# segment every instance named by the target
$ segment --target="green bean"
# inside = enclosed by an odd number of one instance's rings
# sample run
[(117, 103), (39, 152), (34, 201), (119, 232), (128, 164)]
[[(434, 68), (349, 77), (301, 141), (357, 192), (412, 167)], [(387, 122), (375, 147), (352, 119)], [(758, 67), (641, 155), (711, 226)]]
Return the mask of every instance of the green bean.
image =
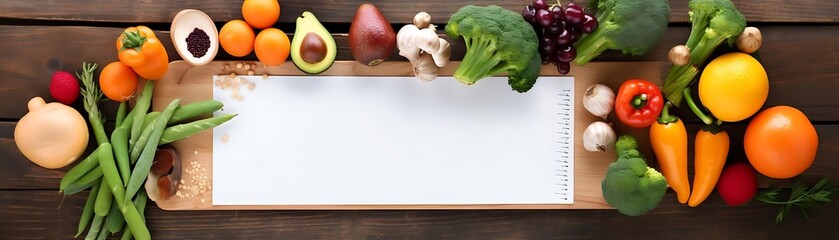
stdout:
[(97, 167), (92, 170), (79, 179), (72, 183), (64, 189), (64, 195), (71, 195), (100, 184), (99, 182), (102, 176), (101, 168)]
[(60, 183), (60, 190), (63, 191), (68, 185), (72, 183), (86, 174), (91, 170), (98, 166), (98, 153), (97, 155), (98, 148), (95, 150), (83, 160), (76, 164), (73, 168), (66, 172)]
[(160, 115), (160, 112), (155, 111), (153, 112), (149, 112), (149, 113), (145, 115), (144, 121), (142, 127), (143, 125), (143, 130), (152, 124), (155, 119)]
[(97, 182), (91, 189), (88, 197), (85, 203), (82, 214), (79, 221), (77, 233), (74, 237), (75, 238), (79, 236), (83, 233), (87, 226), (89, 224), (94, 213), (94, 207), (95, 199), (98, 193), (100, 186)]
[(122, 185), (113, 159), (110, 144), (106, 143), (101, 146), (100, 157), (100, 166), (102, 167), (103, 175), (103, 182), (108, 184), (102, 190), (108, 189), (108, 188), (112, 189), (113, 195), (110, 199), (115, 201), (122, 213), (127, 225), (131, 228), (134, 234), (137, 239), (148, 239), (150, 238), (148, 230), (134, 205), (125, 201), (126, 197), (125, 190)]
[(146, 179), (150, 170), (153, 158), (162, 134), (170, 117), (171, 117), (174, 111), (179, 106), (180, 99), (175, 99), (167, 106), (153, 126), (152, 125), (153, 131), (140, 156), (140, 157), (136, 163), (127, 186), (125, 198), (124, 199), (129, 200), (134, 196)]
[(123, 183), (127, 183), (130, 175), (130, 171), (129, 156), (127, 148), (128, 146), (128, 132), (126, 128), (122, 127), (117, 127), (113, 132), (111, 136), (111, 145), (113, 150), (120, 175)]
[(147, 204), (148, 196), (144, 188), (138, 192), (137, 197), (134, 198), (133, 203), (136, 207), (141, 216), (143, 216), (143, 220), (145, 221), (144, 212), (146, 204)]
[(123, 128), (129, 129), (132, 127), (135, 113), (132, 108), (132, 111), (129, 111), (129, 112), (124, 119), (120, 125), (117, 126), (119, 127), (125, 127)]
[(215, 112), (223, 107), (223, 103), (219, 101), (213, 100), (205, 100), (207, 101), (202, 101), (190, 103), (179, 107), (173, 114), (168, 123), (170, 125), (177, 124), (190, 119)]
[[(103, 226), (103, 227), (100, 231), (96, 239), (97, 240), (107, 240), (109, 231), (106, 229), (104, 228), (108, 226)], [(107, 216), (105, 221), (106, 223), (107, 221)], [(106, 225), (107, 225), (107, 223), (103, 224)]]
[(143, 119), (148, 111), (150, 104), (153, 92), (154, 85), (154, 81), (147, 81), (145, 85), (142, 93), (139, 97), (137, 102), (133, 110), (134, 114), (133, 118), (134, 118), (131, 129), (130, 139), (129, 143), (134, 144), (140, 136), (143, 120)]
[(211, 129), (228, 121), (237, 116), (237, 114), (227, 114), (219, 116), (200, 120), (192, 122), (171, 126), (165, 129), (160, 140), (159, 145), (167, 144), (184, 139), (204, 130)]
[(100, 216), (96, 215), (98, 216), (94, 216), (90, 229), (88, 233), (85, 238), (85, 240), (95, 240), (101, 229), (103, 226), (104, 216)]
[(113, 195), (110, 189), (107, 185), (106, 180), (102, 179), (100, 186), (100, 189), (97, 195), (95, 204), (94, 205), (94, 212), (96, 216), (103, 217), (107, 216), (107, 215), (110, 210), (112, 203), (114, 199)]
[(124, 192), (125, 190), (122, 183), (116, 166), (113, 158), (113, 154), (111, 146), (108, 142), (100, 146), (99, 159), (100, 157), (100, 167), (102, 168), (103, 176), (103, 182), (107, 183), (106, 187), (110, 189), (118, 203), (123, 202)]
[[(132, 201), (138, 211), (139, 215), (143, 217), (143, 221), (145, 222), (144, 212), (145, 208), (148, 198), (146, 193), (142, 188), (138, 193), (136, 198)], [(133, 238), (130, 228), (127, 225), (123, 229), (123, 234), (121, 238), (123, 240), (128, 240)]]
[(127, 102), (125, 101), (121, 102), (118, 108), (116, 117), (115, 122), (116, 120), (115, 126), (118, 127), (119, 127), (124, 120), (126, 116), (127, 112)]
[(105, 220), (105, 226), (109, 233), (115, 233), (119, 231), (123, 228), (124, 224), (124, 218), (121, 211), (118, 206), (118, 204), (113, 204), (109, 214)]
[(138, 210), (135, 205), (129, 202), (123, 206), (123, 214), (126, 220), (126, 224), (130, 229), (132, 234), (136, 239), (141, 240), (145, 240), (150, 239), (150, 234), (142, 214)]
[[(130, 152), (130, 154), (129, 158), (132, 164), (136, 163), (136, 162), (140, 155), (143, 148), (146, 144), (153, 130), (153, 126), (149, 126), (144, 129), (142, 133), (133, 146)], [(159, 120), (160, 117), (155, 118)]]

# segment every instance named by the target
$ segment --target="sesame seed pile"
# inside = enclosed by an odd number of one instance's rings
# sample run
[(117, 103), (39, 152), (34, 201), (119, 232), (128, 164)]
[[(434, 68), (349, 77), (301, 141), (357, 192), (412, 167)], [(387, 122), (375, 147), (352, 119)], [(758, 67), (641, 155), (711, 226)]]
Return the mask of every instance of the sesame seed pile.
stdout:
[[(241, 101), (245, 98), (239, 88), (244, 87), (251, 91), (255, 90), (255, 83), (249, 81), (236, 75), (236, 73), (232, 72), (231, 73), (224, 75), (218, 77), (214, 82), (214, 86), (219, 88), (223, 90), (227, 90), (231, 91), (231, 98), (236, 100)], [(255, 74), (256, 64), (250, 63), (244, 63), (240, 62), (235, 65), (236, 69), (243, 69), (247, 70), (247, 76), (254, 76)], [(228, 72), (232, 67), (226, 64), (223, 71)], [(264, 80), (268, 77), (267, 73), (262, 76)]]
[(190, 176), (189, 179), (182, 178), (180, 181), (180, 186), (175, 195), (181, 198), (192, 198), (196, 196), (202, 196), (201, 201), (204, 202), (203, 196), (209, 193), (212, 188), (210, 180), (207, 175), (206, 169), (200, 163), (192, 161), (184, 170), (185, 176)]

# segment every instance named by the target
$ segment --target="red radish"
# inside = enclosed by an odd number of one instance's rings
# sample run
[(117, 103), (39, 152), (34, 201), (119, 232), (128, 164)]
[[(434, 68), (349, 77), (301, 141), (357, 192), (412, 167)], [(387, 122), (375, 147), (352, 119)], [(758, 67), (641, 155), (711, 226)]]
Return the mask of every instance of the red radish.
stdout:
[(80, 94), (80, 88), (78, 80), (74, 76), (74, 75), (66, 71), (59, 70), (54, 72), (51, 78), (50, 91), (53, 98), (62, 103), (67, 105), (71, 105), (77, 98)]
[(751, 200), (755, 195), (757, 191), (757, 180), (754, 168), (748, 162), (738, 162), (727, 165), (724, 169), (718, 181), (717, 188), (718, 193), (729, 206), (739, 206), (744, 204)]

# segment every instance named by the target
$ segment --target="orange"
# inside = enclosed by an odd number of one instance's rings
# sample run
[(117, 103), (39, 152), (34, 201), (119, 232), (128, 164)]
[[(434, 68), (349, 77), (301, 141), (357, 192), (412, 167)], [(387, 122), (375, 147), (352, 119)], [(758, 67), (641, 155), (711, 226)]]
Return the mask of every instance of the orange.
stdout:
[(99, 84), (101, 89), (105, 96), (114, 101), (121, 102), (128, 100), (133, 97), (138, 84), (137, 75), (131, 67), (119, 61), (115, 61), (107, 65), (101, 70), (99, 78)]
[(229, 54), (236, 57), (242, 57), (248, 55), (253, 51), (255, 34), (252, 28), (245, 21), (239, 20), (233, 20), (226, 23), (219, 32), (219, 42), (223, 49)]
[(747, 158), (759, 173), (769, 177), (781, 179), (790, 178), (798, 175), (807, 169), (814, 162), (818, 146), (818, 137), (815, 129), (807, 117), (802, 112), (795, 108), (787, 106), (776, 106), (765, 110), (754, 117), (748, 125), (744, 138), (744, 147)]
[(242, 7), (242, 14), (245, 20), (249, 24), (255, 28), (262, 29), (270, 27), (274, 25), (280, 16), (280, 6), (277, 0), (244, 0)]
[(709, 109), (716, 118), (727, 122), (734, 122), (743, 120), (755, 114), (762, 106), (768, 97), (769, 85), (767, 73), (759, 62), (748, 54), (738, 52), (725, 54), (711, 61), (703, 71), (698, 84), (699, 97), (703, 105)]
[(266, 65), (271, 66), (276, 66), (281, 64), (286, 60), (289, 55), (290, 43), (288, 36), (281, 30), (274, 28), (269, 28), (261, 31), (257, 36), (254, 44), (254, 48), (257, 58)]

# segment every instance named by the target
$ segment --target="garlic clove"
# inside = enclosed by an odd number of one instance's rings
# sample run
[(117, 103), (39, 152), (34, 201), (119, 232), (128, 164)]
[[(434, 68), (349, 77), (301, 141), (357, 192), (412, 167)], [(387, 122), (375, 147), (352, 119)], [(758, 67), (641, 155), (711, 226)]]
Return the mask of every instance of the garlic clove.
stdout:
[(584, 108), (594, 115), (600, 117), (605, 120), (613, 108), (614, 103), (615, 99), (615, 94), (613, 90), (607, 86), (602, 84), (595, 84), (588, 87), (583, 97), (583, 104)]
[(440, 44), (439, 48), (437, 52), (432, 53), (432, 56), (437, 67), (443, 67), (448, 64), (451, 54), (451, 49), (450, 45), (446, 40), (442, 38), (438, 38), (439, 44)]
[(439, 37), (433, 27), (419, 30), (416, 36), (416, 46), (426, 53), (433, 53), (438, 52), (440, 46)]
[(604, 152), (613, 148), (616, 140), (616, 134), (610, 125), (604, 122), (600, 121), (596, 121), (588, 126), (585, 130), (583, 134), (583, 143), (584, 147), (587, 151), (596, 152)]
[(418, 58), (419, 53), (419, 49), (416, 45), (416, 36), (419, 30), (416, 26), (409, 24), (402, 27), (397, 34), (397, 47), (399, 51), (399, 55), (407, 58), (413, 62)]
[(436, 79), (438, 75), (439, 68), (435, 65), (433, 57), (429, 54), (424, 53), (419, 56), (417, 63), (413, 66), (415, 76), (423, 81), (431, 81)]

